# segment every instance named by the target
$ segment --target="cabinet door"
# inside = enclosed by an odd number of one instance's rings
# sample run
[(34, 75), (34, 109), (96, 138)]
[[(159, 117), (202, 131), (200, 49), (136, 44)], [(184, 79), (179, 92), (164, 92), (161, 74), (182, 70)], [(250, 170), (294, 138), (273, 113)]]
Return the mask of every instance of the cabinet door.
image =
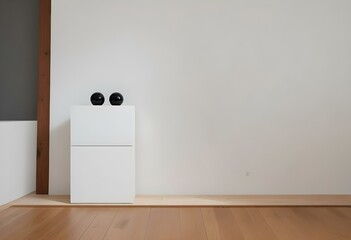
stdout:
[(116, 146), (106, 147), (91, 147), (71, 147), (71, 203), (131, 203), (134, 201), (135, 191), (135, 172), (134, 147), (120, 147)]
[(135, 111), (134, 106), (72, 106), (71, 111), (71, 145), (76, 146), (84, 146), (89, 145), (93, 146), (100, 145), (119, 145), (130, 146), (134, 145), (135, 129)]

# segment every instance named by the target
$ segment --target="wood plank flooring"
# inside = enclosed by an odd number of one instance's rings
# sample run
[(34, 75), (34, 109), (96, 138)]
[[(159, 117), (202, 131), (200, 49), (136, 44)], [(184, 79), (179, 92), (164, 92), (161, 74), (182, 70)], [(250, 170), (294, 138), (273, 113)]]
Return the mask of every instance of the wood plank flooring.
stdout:
[(345, 207), (117, 207), (18, 207), (12, 206), (0, 212), (0, 240), (34, 240), (57, 239), (64, 240), (87, 239), (150, 240), (267, 240), (351, 240), (351, 207)]

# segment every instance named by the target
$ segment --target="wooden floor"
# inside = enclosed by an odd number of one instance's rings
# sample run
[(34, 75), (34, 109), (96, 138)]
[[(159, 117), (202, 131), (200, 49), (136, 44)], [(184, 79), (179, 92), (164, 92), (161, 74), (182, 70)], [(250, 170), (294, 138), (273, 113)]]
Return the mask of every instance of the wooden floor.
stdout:
[(82, 239), (155, 240), (166, 240), (170, 239), (179, 240), (279, 240), (351, 240), (351, 207), (345, 207), (150, 207), (34, 207), (16, 207), (12, 206), (0, 212), (0, 239), (5, 240), (9, 239), (14, 240), (20, 239), (31, 240), (48, 239), (53, 240)]

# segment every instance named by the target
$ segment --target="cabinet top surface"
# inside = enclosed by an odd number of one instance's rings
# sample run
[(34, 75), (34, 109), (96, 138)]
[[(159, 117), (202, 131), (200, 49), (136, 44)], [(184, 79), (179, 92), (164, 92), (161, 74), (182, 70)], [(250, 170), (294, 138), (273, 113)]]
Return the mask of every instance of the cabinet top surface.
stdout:
[(74, 105), (76, 106), (71, 106), (71, 113), (78, 112), (135, 112), (135, 108), (133, 105), (115, 106), (102, 106), (84, 105)]
[(135, 108), (135, 106), (133, 105), (119, 105), (121, 106), (115, 105), (116, 106), (108, 105), (104, 106), (106, 105), (72, 105), (71, 108), (112, 108), (116, 109), (121, 108)]

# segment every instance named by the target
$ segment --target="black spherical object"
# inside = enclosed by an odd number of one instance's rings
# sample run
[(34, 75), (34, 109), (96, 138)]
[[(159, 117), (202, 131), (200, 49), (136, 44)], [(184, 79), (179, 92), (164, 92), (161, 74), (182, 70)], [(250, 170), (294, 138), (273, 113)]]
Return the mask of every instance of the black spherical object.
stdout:
[(123, 94), (121, 94), (117, 92), (113, 93), (110, 96), (109, 100), (112, 106), (113, 105), (120, 105), (122, 104), (124, 99), (122, 95)]
[(102, 105), (104, 103), (105, 99), (102, 93), (98, 92), (94, 92), (96, 93), (92, 94), (90, 100), (93, 105)]

